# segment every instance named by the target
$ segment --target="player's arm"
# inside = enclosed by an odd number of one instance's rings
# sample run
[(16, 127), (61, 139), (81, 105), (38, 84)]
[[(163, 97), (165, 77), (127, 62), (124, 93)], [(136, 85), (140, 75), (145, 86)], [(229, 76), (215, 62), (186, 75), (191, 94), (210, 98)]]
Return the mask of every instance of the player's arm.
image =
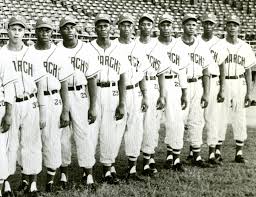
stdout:
[(203, 88), (203, 94), (201, 100), (201, 104), (202, 108), (206, 108), (208, 105), (209, 89), (209, 81), (210, 75), (208, 69), (209, 68), (206, 68), (204, 69), (203, 70), (202, 82)]
[(44, 84), (45, 82), (46, 84), (46, 81), (44, 77), (43, 79), (42, 79), (36, 83), (37, 85), (37, 96), (39, 105), (40, 121), (40, 129), (43, 129), (46, 125), (46, 102), (43, 90)]
[(143, 112), (146, 112), (148, 107), (148, 100), (147, 93), (146, 84), (145, 75), (142, 80), (139, 82), (139, 86), (143, 97), (142, 99), (141, 108)]
[(224, 102), (224, 97), (225, 81), (225, 74), (224, 63), (223, 63), (219, 65), (220, 77), (219, 76), (220, 87), (219, 92), (217, 96), (217, 101), (220, 102)]
[(123, 72), (120, 76), (120, 80), (118, 82), (119, 98), (119, 104), (116, 110), (115, 116), (117, 121), (118, 120), (119, 120), (123, 118), (124, 114), (125, 101), (126, 95), (126, 74), (124, 73)]
[(165, 85), (164, 87), (165, 74), (163, 73), (159, 75), (158, 76), (159, 92), (160, 95), (159, 96), (157, 103), (157, 109), (160, 110), (164, 108), (165, 106)]
[(62, 101), (62, 110), (60, 118), (60, 128), (63, 128), (69, 125), (70, 120), (69, 115), (70, 104), (69, 102), (68, 85), (68, 80), (64, 80), (66, 81), (62, 81), (61, 84), (60, 94)]
[(97, 78), (97, 75), (94, 76), (94, 77), (87, 79), (88, 81), (88, 90), (90, 102), (90, 104), (88, 112), (88, 120), (89, 124), (91, 124), (95, 122), (97, 114), (96, 113), (96, 107), (97, 91), (97, 86), (96, 82)]
[(182, 110), (185, 110), (187, 106), (187, 89), (188, 85), (187, 78), (186, 70), (185, 68), (181, 70), (180, 69), (179, 76), (179, 81), (182, 92), (181, 98), (181, 102)]
[(245, 70), (245, 79), (247, 87), (246, 95), (245, 98), (245, 102), (244, 100), (245, 104), (245, 107), (249, 107), (251, 102), (251, 83), (252, 81), (251, 68), (249, 68)]

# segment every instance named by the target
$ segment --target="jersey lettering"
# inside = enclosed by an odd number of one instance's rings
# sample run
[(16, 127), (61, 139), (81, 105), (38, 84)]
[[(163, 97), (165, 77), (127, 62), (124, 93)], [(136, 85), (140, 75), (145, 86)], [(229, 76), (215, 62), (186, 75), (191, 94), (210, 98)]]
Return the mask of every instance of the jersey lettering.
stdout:
[(170, 60), (170, 61), (178, 66), (180, 66), (180, 56), (174, 53), (171, 53), (169, 52), (167, 53)]
[(198, 54), (193, 53), (189, 53), (189, 55), (191, 59), (191, 61), (203, 67), (204, 67), (204, 58)]
[(16, 61), (18, 62), (13, 61), (14, 66), (16, 71), (19, 72), (23, 72), (31, 76), (33, 76), (33, 66), (32, 64), (25, 61)]
[(43, 63), (45, 68), (46, 68), (46, 72), (51, 74), (55, 77), (58, 78), (59, 74), (58, 70), (58, 66), (55, 64), (51, 62), (45, 62)]
[(77, 69), (84, 73), (86, 73), (88, 66), (87, 62), (79, 58), (73, 57), (71, 57), (71, 64), (73, 65), (74, 69)]
[(136, 72), (138, 72), (139, 61), (138, 58), (137, 58), (133, 56), (130, 56), (129, 54), (128, 59), (129, 61), (132, 66), (136, 68)]
[(213, 58), (215, 62), (217, 62), (218, 54), (218, 53), (213, 50), (210, 50), (212, 55), (213, 55)]
[(152, 56), (148, 55), (147, 54), (148, 59), (151, 64), (152, 68), (153, 67), (157, 72), (160, 66), (161, 62), (161, 61)]
[(225, 60), (225, 63), (235, 63), (241, 65), (241, 66), (245, 66), (245, 57), (239, 56), (241, 55), (233, 54), (229, 54)]
[(98, 59), (101, 65), (103, 66), (107, 66), (113, 69), (119, 74), (120, 72), (120, 62), (116, 59), (114, 57), (104, 56), (100, 55), (99, 57), (98, 55)]

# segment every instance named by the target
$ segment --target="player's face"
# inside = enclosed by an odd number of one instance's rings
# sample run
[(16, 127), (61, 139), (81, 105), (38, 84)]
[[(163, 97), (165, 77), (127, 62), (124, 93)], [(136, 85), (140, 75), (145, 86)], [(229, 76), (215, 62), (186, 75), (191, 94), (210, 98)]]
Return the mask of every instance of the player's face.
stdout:
[(150, 36), (151, 34), (151, 32), (153, 28), (153, 22), (150, 20), (146, 18), (144, 19), (142, 19), (139, 24), (139, 28), (142, 36)]
[(49, 42), (51, 40), (52, 30), (49, 28), (48, 28), (42, 27), (44, 28), (40, 28), (36, 29), (36, 36), (39, 42), (40, 41), (45, 42)]
[(123, 22), (119, 24), (118, 27), (120, 31), (120, 37), (127, 37), (131, 35), (133, 28), (133, 26), (131, 22)]
[(158, 27), (160, 31), (160, 36), (167, 37), (171, 36), (172, 28), (172, 23), (168, 21), (163, 21), (165, 22), (160, 23)]
[(110, 25), (108, 21), (98, 21), (95, 26), (95, 31), (98, 37), (101, 38), (108, 38), (110, 33), (111, 27), (110, 29)]
[(25, 28), (23, 26), (19, 25), (13, 25), (9, 27), (8, 30), (8, 34), (9, 38), (12, 42), (17, 43), (21, 41), (22, 41), (22, 39), (25, 33)]
[(183, 28), (184, 34), (190, 35), (191, 36), (196, 34), (197, 22), (193, 20), (189, 20), (187, 21), (183, 24)]
[(238, 36), (239, 32), (239, 24), (233, 22), (229, 22), (228, 24), (227, 22), (226, 28), (227, 34), (231, 36)]
[(203, 28), (205, 33), (212, 33), (215, 27), (215, 24), (213, 22), (209, 21), (206, 21), (202, 23)]
[(76, 28), (74, 24), (71, 24), (69, 23), (60, 28), (60, 32), (63, 39), (64, 40), (72, 40), (76, 38), (77, 34)]

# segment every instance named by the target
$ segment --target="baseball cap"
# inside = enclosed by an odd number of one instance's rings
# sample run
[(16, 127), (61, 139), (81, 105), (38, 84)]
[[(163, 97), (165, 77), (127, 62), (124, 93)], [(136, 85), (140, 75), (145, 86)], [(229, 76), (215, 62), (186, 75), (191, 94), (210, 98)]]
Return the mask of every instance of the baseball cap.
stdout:
[(45, 27), (46, 28), (53, 29), (53, 25), (51, 19), (50, 19), (46, 17), (41, 17), (43, 18), (39, 18), (36, 23), (36, 28), (41, 28)]
[(238, 17), (235, 15), (231, 15), (227, 17), (226, 22), (228, 23), (229, 22), (233, 22), (238, 24), (239, 26), (241, 23), (239, 17)]
[(26, 22), (25, 18), (24, 18), (21, 16), (18, 15), (16, 16), (11, 17), (8, 23), (8, 26), (16, 25), (20, 25), (24, 27), (25, 29), (27, 25), (26, 26)]
[(192, 14), (187, 14), (183, 17), (182, 22), (183, 25), (186, 21), (191, 19), (197, 21), (197, 19), (196, 15)]
[(159, 24), (160, 24), (165, 21), (169, 21), (171, 24), (173, 21), (173, 17), (170, 15), (166, 13), (166, 14), (161, 15), (159, 19)]
[(123, 22), (131, 22), (133, 25), (134, 21), (133, 16), (129, 13), (123, 13), (123, 14), (119, 16), (118, 24), (119, 24)]
[(154, 19), (152, 15), (147, 13), (145, 13), (140, 17), (139, 22), (144, 18), (146, 18), (152, 21), (153, 23), (154, 21)]
[(94, 20), (95, 25), (98, 21), (107, 21), (109, 24), (111, 22), (110, 17), (108, 14), (103, 13), (99, 13), (95, 18), (95, 22)]
[(211, 13), (210, 13), (203, 15), (202, 20), (204, 22), (209, 21), (213, 23), (217, 23), (217, 19), (215, 15)]
[(67, 16), (63, 17), (60, 21), (60, 22), (59, 26), (62, 27), (69, 23), (75, 25), (76, 25), (76, 19), (72, 16)]

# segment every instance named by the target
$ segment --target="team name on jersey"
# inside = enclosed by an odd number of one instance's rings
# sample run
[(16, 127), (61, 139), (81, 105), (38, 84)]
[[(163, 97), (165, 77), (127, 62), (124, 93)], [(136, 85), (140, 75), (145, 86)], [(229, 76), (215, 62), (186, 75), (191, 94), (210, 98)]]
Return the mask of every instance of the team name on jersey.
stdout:
[(84, 73), (86, 73), (88, 67), (88, 63), (86, 61), (76, 57), (71, 57), (71, 64), (73, 65), (74, 69), (77, 69)]
[(210, 50), (210, 51), (213, 56), (214, 61), (217, 62), (218, 54), (216, 51), (212, 50)]
[(233, 54), (229, 54), (225, 60), (225, 63), (235, 63), (241, 65), (241, 66), (245, 66), (245, 57), (239, 56), (241, 55)]
[(59, 70), (57, 65), (51, 62), (45, 62), (47, 61), (43, 62), (43, 64), (45, 68), (47, 73), (51, 74), (55, 77), (58, 78), (59, 76), (59, 71), (58, 73)]
[(151, 56), (147, 54), (148, 59), (151, 64), (152, 67), (157, 71), (159, 69), (161, 62), (161, 61), (152, 56)]
[(22, 72), (27, 74), (31, 76), (33, 76), (33, 66), (32, 64), (25, 61), (13, 61), (14, 66), (16, 71), (18, 72)]
[(194, 53), (189, 53), (189, 54), (191, 61), (203, 67), (204, 65), (204, 61), (205, 61), (203, 57), (198, 54)]
[(136, 68), (136, 71), (138, 71), (139, 62), (138, 58), (137, 58), (133, 56), (129, 55), (128, 58), (129, 61), (132, 66)]
[(107, 66), (113, 69), (119, 74), (120, 74), (120, 62), (116, 59), (113, 57), (108, 56), (104, 56), (100, 55), (99, 57), (98, 55), (98, 58), (100, 65), (105, 66)]
[(174, 53), (171, 53), (169, 52), (167, 53), (170, 60), (170, 61), (178, 66), (180, 66), (180, 56)]

